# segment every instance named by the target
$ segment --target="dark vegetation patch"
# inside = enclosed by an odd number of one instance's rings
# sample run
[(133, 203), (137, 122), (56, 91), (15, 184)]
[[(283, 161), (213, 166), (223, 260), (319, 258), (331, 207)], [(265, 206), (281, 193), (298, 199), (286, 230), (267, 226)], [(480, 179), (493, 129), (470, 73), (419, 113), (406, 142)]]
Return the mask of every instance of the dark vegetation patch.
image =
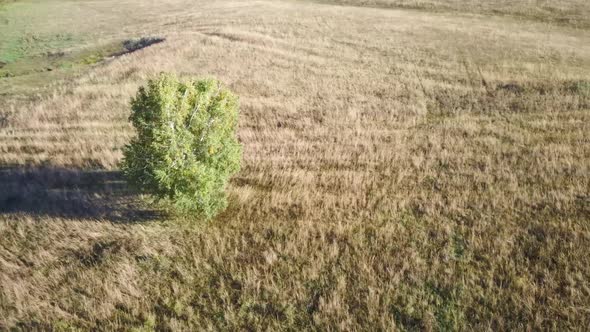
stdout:
[(112, 54), (112, 56), (120, 56), (126, 54), (132, 53), (141, 49), (146, 48), (155, 44), (161, 43), (165, 41), (165, 38), (155, 37), (143, 37), (139, 39), (135, 39), (125, 40), (122, 44), (124, 50), (116, 53)]
[(112, 240), (113, 241), (99, 241), (95, 243), (87, 250), (80, 250), (73, 253), (76, 259), (84, 266), (88, 267), (98, 265), (104, 262), (108, 256), (114, 256), (120, 252), (121, 252), (123, 245), (122, 243)]
[(518, 94), (518, 93), (522, 93), (526, 91), (525, 90), (524, 87), (516, 83), (510, 83), (502, 84), (503, 83), (499, 84), (496, 87), (497, 90), (502, 90)]

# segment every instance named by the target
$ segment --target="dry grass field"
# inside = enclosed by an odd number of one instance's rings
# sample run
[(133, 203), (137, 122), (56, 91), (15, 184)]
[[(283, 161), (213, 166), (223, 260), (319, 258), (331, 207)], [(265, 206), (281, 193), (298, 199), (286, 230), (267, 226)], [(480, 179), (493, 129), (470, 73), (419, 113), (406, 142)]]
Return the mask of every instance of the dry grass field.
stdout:
[(397, 8), (416, 9), (452, 13), (488, 14), (513, 17), (519, 19), (532, 20), (582, 28), (590, 28), (590, 2), (581, 0), (524, 0), (520, 1), (506, 0), (320, 0), (327, 3), (355, 6), (385, 8)]
[[(0, 3), (0, 80), (0, 330), (117, 330), (126, 331), (263, 330), (380, 331), (403, 330), (447, 331), (452, 330), (590, 330), (590, 5), (586, 0), (550, 1), (422, 1), (344, 2), (265, 1), (23, 0)], [(175, 216), (149, 203), (126, 186), (117, 167), (123, 146), (133, 134), (128, 118), (130, 98), (147, 79), (164, 70), (186, 77), (215, 75), (240, 96), (241, 110), (239, 137), (244, 147), (242, 169), (231, 182), (229, 208), (209, 223)], [(123, 41), (143, 37), (162, 37), (165, 41), (128, 54), (104, 58)]]

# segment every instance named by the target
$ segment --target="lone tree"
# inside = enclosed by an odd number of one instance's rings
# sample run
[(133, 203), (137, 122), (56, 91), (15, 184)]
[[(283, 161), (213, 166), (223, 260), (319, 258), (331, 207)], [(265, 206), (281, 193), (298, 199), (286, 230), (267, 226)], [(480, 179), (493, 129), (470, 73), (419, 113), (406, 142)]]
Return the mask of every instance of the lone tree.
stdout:
[(208, 219), (227, 206), (225, 188), (229, 178), (239, 170), (242, 148), (236, 137), (236, 130), (238, 119), (238, 98), (214, 79), (193, 80), (186, 82), (179, 81), (175, 75), (161, 74), (158, 78), (149, 81), (146, 87), (141, 87), (131, 103), (132, 111), (130, 120), (138, 133), (125, 148), (122, 169), (130, 184), (143, 192), (170, 203), (179, 211), (186, 213), (195, 213)]

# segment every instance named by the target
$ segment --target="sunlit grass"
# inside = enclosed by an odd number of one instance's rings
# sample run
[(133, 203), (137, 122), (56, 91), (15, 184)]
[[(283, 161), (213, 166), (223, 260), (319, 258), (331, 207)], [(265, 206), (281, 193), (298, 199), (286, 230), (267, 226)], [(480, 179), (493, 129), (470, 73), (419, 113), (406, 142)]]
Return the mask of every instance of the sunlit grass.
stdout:
[[(503, 14), (495, 15), (483, 1), (468, 14), (425, 6), (417, 11), (285, 1), (252, 2), (171, 0), (164, 3), (137, 0), (67, 1), (44, 1), (56, 25), (37, 19), (42, 35), (67, 34), (76, 21), (88, 42), (62, 50), (73, 68), (41, 71), (0, 79), (0, 329), (213, 330), (582, 330), (589, 325), (590, 249), (590, 34), (574, 25)], [(215, 76), (240, 96), (241, 113), (238, 135), (244, 151), (241, 171), (229, 182), (229, 208), (209, 222), (190, 217), (172, 217), (127, 187), (119, 170), (123, 147), (131, 137), (129, 100), (141, 85), (163, 70), (185, 78)], [(104, 56), (127, 40), (154, 35), (166, 40), (117, 57)], [(579, 2), (550, 3), (569, 13)], [(535, 1), (504, 8), (517, 12)], [(144, 44), (138, 39), (128, 45)]]

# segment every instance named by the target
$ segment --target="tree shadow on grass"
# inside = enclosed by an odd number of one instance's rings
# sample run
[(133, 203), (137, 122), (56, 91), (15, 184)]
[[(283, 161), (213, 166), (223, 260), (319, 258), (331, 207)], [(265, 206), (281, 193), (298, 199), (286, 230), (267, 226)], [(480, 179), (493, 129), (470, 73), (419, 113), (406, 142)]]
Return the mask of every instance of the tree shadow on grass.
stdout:
[(11, 214), (24, 214), (72, 219), (82, 219), (105, 220), (122, 223), (129, 223), (147, 221), (162, 218), (162, 213), (156, 210), (146, 209), (145, 204), (141, 204), (136, 193), (129, 188), (123, 178), (121, 172), (115, 171), (93, 170), (81, 170), (53, 167), (27, 168), (10, 167), (2, 167), (0, 171), (0, 215)]

